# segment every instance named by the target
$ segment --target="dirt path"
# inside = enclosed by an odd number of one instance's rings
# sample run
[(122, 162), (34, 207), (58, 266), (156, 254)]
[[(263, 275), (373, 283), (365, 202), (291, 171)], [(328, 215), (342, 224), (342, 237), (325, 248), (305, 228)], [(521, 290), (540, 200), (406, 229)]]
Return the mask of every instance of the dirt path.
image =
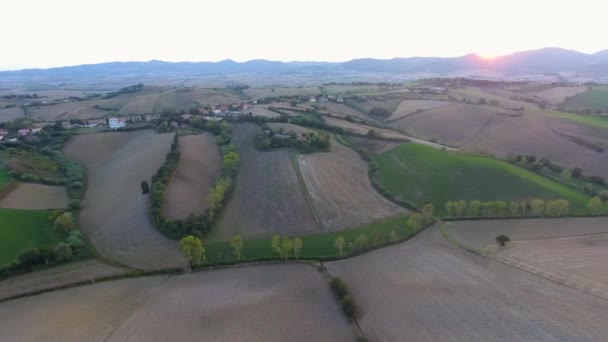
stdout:
[(560, 285), (516, 268), (505, 265), (490, 258), (483, 258), (467, 252), (453, 245), (443, 238), (436, 227), (432, 227), (410, 241), (350, 259), (325, 264), (331, 274), (343, 278), (351, 286), (354, 297), (364, 310), (359, 321), (368, 338), (379, 341), (399, 341), (407, 337), (407, 341), (550, 341), (603, 341), (608, 333), (608, 302), (574, 289)]

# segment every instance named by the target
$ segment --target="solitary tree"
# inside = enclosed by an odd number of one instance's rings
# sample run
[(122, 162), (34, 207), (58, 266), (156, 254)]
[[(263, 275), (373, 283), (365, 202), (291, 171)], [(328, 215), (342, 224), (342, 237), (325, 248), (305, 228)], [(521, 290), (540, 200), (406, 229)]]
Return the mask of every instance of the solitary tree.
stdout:
[(303, 246), (303, 239), (299, 237), (295, 237), (293, 240), (293, 249), (296, 259), (299, 259)]
[(343, 236), (340, 236), (336, 238), (334, 242), (334, 247), (336, 247), (339, 251), (339, 255), (343, 255), (343, 251), (344, 247), (346, 244), (345, 240)]
[(192, 266), (197, 266), (205, 261), (205, 251), (202, 245), (202, 241), (197, 237), (190, 235), (180, 240), (179, 245), (180, 248), (185, 257), (189, 260)]
[(54, 249), (56, 260), (61, 261), (69, 261), (72, 257), (72, 250), (69, 244), (62, 242), (60, 242)]
[(271, 240), (271, 249), (276, 252), (280, 257), (281, 255), (281, 237), (278, 235), (274, 235)]
[(148, 182), (146, 180), (142, 180), (144, 181), (141, 181), (141, 185), (142, 193), (143, 195), (148, 194), (150, 190), (149, 187)]
[(231, 247), (234, 249), (234, 253), (238, 261), (241, 257), (241, 251), (243, 247), (244, 243), (241, 237), (237, 235), (238, 236), (233, 237), (230, 242)]
[(500, 235), (496, 237), (496, 242), (501, 246), (505, 246), (506, 243), (511, 241), (509, 237), (505, 235)]

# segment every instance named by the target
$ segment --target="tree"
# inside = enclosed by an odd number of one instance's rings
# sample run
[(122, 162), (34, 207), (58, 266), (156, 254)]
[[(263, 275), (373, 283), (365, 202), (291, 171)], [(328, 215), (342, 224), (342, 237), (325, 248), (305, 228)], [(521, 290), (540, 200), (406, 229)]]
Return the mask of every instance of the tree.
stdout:
[(69, 208), (73, 210), (76, 210), (81, 208), (81, 201), (77, 199), (71, 199), (68, 204)]
[(500, 216), (502, 217), (506, 216), (506, 211), (508, 206), (506, 202), (504, 201), (496, 201), (494, 202), (495, 212), (496, 216)]
[(447, 203), (446, 201), (445, 208), (447, 213), (449, 217), (454, 217), (455, 215), (455, 213), (454, 202), (448, 201)]
[(532, 213), (532, 215), (537, 216), (542, 216), (544, 213), (545, 205), (545, 201), (540, 199), (534, 199), (530, 202), (530, 206)]
[(143, 195), (148, 194), (150, 190), (149, 187), (148, 182), (146, 180), (142, 180), (144, 181), (141, 181), (141, 185), (142, 193)]
[(56, 259), (56, 260), (66, 262), (64, 261), (69, 261), (72, 257), (72, 249), (69, 244), (62, 242), (61, 242), (55, 247), (54, 251)]
[(575, 178), (579, 178), (582, 174), (583, 170), (581, 168), (577, 167), (575, 167), (571, 172), (571, 176)]
[(463, 200), (461, 200), (459, 201), (454, 202), (454, 207), (455, 213), (457, 217), (463, 217), (467, 207), (467, 202)]
[(498, 235), (496, 238), (496, 242), (501, 246), (505, 246), (506, 243), (511, 241), (509, 237), (505, 235)]
[(281, 255), (281, 237), (278, 235), (274, 235), (271, 240), (271, 249), (276, 252), (280, 257)]
[(343, 255), (343, 249), (346, 244), (345, 240), (343, 236), (340, 236), (336, 238), (334, 242), (334, 247), (336, 247), (339, 251), (339, 255)]
[(238, 154), (237, 153), (232, 151), (226, 154), (223, 159), (222, 169), (226, 172), (230, 174), (234, 174), (237, 170), (240, 162), (240, 158)]
[(202, 241), (197, 237), (190, 235), (180, 240), (179, 245), (180, 248), (185, 257), (189, 260), (192, 266), (197, 266), (201, 264), (201, 262), (205, 262), (205, 250), (202, 245)]
[(426, 203), (422, 208), (422, 212), (424, 216), (428, 219), (429, 219), (433, 216), (434, 208), (433, 204), (431, 203)]
[(32, 266), (42, 263), (43, 261), (37, 248), (30, 248), (20, 252), (17, 258), (18, 263), (22, 265), (26, 270), (30, 270)]
[(596, 197), (591, 198), (588, 203), (587, 206), (591, 211), (593, 215), (599, 215), (603, 213), (604, 211), (604, 207), (602, 202), (599, 196), (594, 196)]
[(357, 250), (358, 253), (361, 253), (363, 249), (367, 246), (368, 242), (368, 237), (364, 234), (362, 233), (358, 235), (354, 242), (354, 245)]
[(392, 113), (386, 109), (384, 108), (378, 107), (374, 107), (369, 111), (369, 115), (379, 117), (388, 117), (392, 115)]
[(286, 260), (287, 260), (290, 254), (293, 249), (293, 240), (286, 236), (282, 238), (280, 250), (281, 252), (281, 256)]
[(564, 182), (569, 182), (572, 176), (572, 175), (571, 171), (565, 168), (561, 171), (560, 175), (560, 179)]
[(526, 216), (527, 214), (528, 203), (525, 201), (521, 201), (520, 203), (520, 207), (522, 214), (522, 216)]
[(474, 201), (470, 201), (468, 207), (469, 216), (474, 217), (478, 217), (480, 214), (481, 207), (482, 205), (481, 201), (477, 200), (472, 200)]
[(424, 218), (424, 216), (418, 213), (413, 212), (410, 216), (408, 220), (408, 225), (415, 231), (422, 227)]
[(238, 261), (241, 257), (241, 251), (243, 247), (244, 243), (241, 237), (237, 235), (238, 236), (233, 237), (230, 242), (231, 247), (234, 249), (234, 253)]
[(53, 229), (62, 233), (69, 233), (69, 231), (75, 228), (72, 215), (70, 212), (66, 212), (57, 217), (53, 224)]
[(299, 237), (295, 237), (293, 240), (293, 249), (296, 260), (299, 259), (303, 246), (303, 239)]
[(519, 208), (520, 206), (519, 202), (510, 202), (509, 205), (509, 212), (511, 216), (517, 216), (519, 212)]

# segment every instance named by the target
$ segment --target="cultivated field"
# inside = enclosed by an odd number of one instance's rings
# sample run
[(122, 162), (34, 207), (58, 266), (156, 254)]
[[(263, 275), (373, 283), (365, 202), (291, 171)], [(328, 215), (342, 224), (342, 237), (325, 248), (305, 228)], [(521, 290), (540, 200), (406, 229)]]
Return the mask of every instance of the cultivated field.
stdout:
[(399, 341), (405, 338), (409, 341), (554, 341), (602, 341), (608, 333), (608, 301), (581, 292), (487, 258), (481, 258), (452, 245), (443, 238), (436, 227), (432, 227), (410, 241), (350, 259), (325, 264), (332, 275), (341, 277), (352, 288), (353, 296), (363, 309), (359, 322), (367, 337), (375, 341)]
[(211, 233), (210, 238), (215, 239), (229, 239), (238, 234), (247, 237), (267, 237), (276, 234), (288, 235), (317, 233), (321, 231), (316, 222), (309, 204), (306, 199), (304, 186), (299, 179), (288, 152), (284, 150), (268, 152), (262, 152), (256, 151), (253, 145), (253, 137), (260, 131), (259, 126), (251, 124), (237, 124), (233, 130), (233, 142), (236, 146), (241, 159), (241, 163), (236, 179), (235, 188), (224, 210), (217, 226)]
[(302, 175), (317, 218), (325, 231), (334, 231), (366, 224), (377, 220), (404, 212), (403, 209), (393, 204), (377, 193), (370, 181), (368, 175), (367, 165), (356, 152), (332, 139), (331, 144), (331, 153), (318, 153), (298, 156), (300, 171)]
[(4, 198), (0, 199), (0, 208), (23, 209), (37, 210), (56, 209), (68, 207), (68, 196), (66, 187), (62, 186), (53, 186), (31, 183), (20, 183), (17, 188), (8, 193)]
[(277, 113), (260, 106), (254, 106), (254, 107), (244, 111), (247, 113), (251, 112), (253, 116), (259, 116), (272, 118), (281, 116)]
[(13, 261), (21, 251), (28, 248), (49, 247), (54, 248), (64, 237), (52, 229), (52, 223), (49, 219), (51, 211), (43, 211), (4, 209), (0, 209), (0, 265), (4, 265)]
[(571, 97), (586, 91), (588, 87), (578, 86), (571, 87), (556, 87), (548, 89), (535, 92), (527, 93), (526, 96), (530, 95), (545, 101), (551, 104), (558, 105), (567, 100), (567, 98)]
[(28, 108), (28, 114), (32, 116), (35, 119), (50, 121), (57, 120), (80, 119), (86, 119), (102, 117), (106, 114), (106, 111), (97, 109), (92, 106), (96, 105), (95, 101), (83, 101), (81, 102), (73, 102), (56, 104), (44, 106)]
[(403, 144), (376, 157), (379, 166), (379, 182), (389, 191), (419, 205), (429, 202), (433, 203), (438, 213), (443, 213), (445, 202), (455, 200), (523, 200), (535, 198), (554, 199), (568, 199), (572, 211), (584, 210), (588, 200), (587, 196), (551, 180), (507, 163), (479, 156), (454, 154), (418, 144)]
[(20, 341), (41, 340), (74, 341), (88, 340), (103, 341), (151, 340), (168, 341), (233, 341), (244, 340), (267, 341), (283, 341), (287, 338), (310, 341), (355, 341), (354, 334), (332, 295), (325, 280), (312, 266), (291, 264), (247, 267), (204, 272), (175, 276), (156, 276), (107, 282), (20, 299), (0, 304), (0, 340)]
[(0, 109), (0, 122), (7, 122), (15, 120), (23, 117), (24, 113), (22, 109), (18, 107), (14, 107), (16, 108), (12, 108)]
[(350, 137), (349, 136), (347, 140), (358, 146), (374, 154), (379, 154), (389, 150), (399, 145), (401, 143), (390, 141), (359, 137)]
[[(496, 114), (497, 110), (494, 108), (484, 106), (463, 104), (444, 102), (440, 102), (444, 105), (429, 110), (400, 119), (391, 123), (391, 126), (405, 131), (414, 136), (427, 140), (435, 138), (444, 143), (455, 146), (460, 146), (476, 136), (482, 130), (487, 126), (490, 125)], [(508, 118), (516, 121), (519, 118)]]
[(107, 264), (99, 260), (88, 260), (84, 261), (74, 262), (35, 272), (21, 275), (0, 281), (0, 301), (7, 298), (50, 289), (63, 287), (71, 284), (80, 283), (93, 283), (98, 279), (119, 276), (129, 273), (127, 269)]
[(326, 108), (327, 111), (338, 115), (345, 116), (349, 115), (353, 117), (357, 117), (368, 120), (371, 118), (369, 116), (346, 105), (338, 103), (329, 102), (328, 102), (318, 104), (322, 108)]
[(298, 96), (296, 95), (307, 96), (318, 95), (320, 92), (319, 87), (297, 88), (281, 87), (283, 88), (253, 88), (245, 89), (243, 92), (250, 97), (255, 100), (262, 98), (268, 97), (291, 96)]
[(406, 139), (407, 137), (397, 132), (391, 130), (374, 127), (355, 123), (326, 116), (323, 116), (323, 120), (324, 120), (326, 124), (343, 128), (344, 130), (355, 133), (365, 135), (371, 130), (373, 130), (382, 137), (387, 138)]
[(401, 118), (417, 112), (418, 111), (423, 111), (437, 108), (445, 106), (450, 104), (450, 102), (443, 101), (427, 100), (403, 100), (398, 106), (389, 119), (393, 120)]
[(569, 98), (563, 103), (563, 107), (570, 109), (582, 110), (589, 109), (593, 111), (600, 110), (598, 111), (608, 112), (608, 87), (592, 87), (592, 89), (583, 92)]
[(297, 133), (306, 133), (313, 132), (313, 130), (302, 126), (292, 124), (284, 123), (270, 123), (266, 124), (274, 131), (277, 132), (281, 129), (282, 129), (284, 133), (294, 132)]
[(143, 269), (155, 269), (184, 266), (185, 262), (179, 250), (176, 242), (167, 239), (156, 230), (150, 219), (148, 195), (141, 196), (140, 182), (150, 178), (162, 164), (172, 139), (172, 134), (157, 134), (148, 130), (141, 131), (86, 134), (73, 137), (65, 146), (64, 153), (70, 158), (83, 164), (88, 171), (88, 189), (82, 204), (83, 208), (80, 217), (80, 228), (101, 255), (109, 259), (134, 268)]
[(212, 134), (208, 133), (197, 135), (191, 135), (180, 137), (179, 142), (180, 160), (174, 175), (168, 186), (164, 197), (165, 201), (163, 206), (164, 214), (171, 219), (183, 219), (187, 217), (191, 214), (198, 215), (203, 214), (208, 207), (206, 199), (210, 189), (221, 172), (221, 165), (220, 154)]

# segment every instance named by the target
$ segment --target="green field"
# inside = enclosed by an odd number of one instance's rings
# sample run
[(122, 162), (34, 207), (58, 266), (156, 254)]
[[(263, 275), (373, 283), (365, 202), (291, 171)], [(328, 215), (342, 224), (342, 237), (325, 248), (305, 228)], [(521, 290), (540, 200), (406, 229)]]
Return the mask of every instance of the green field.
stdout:
[(603, 117), (587, 115), (583, 115), (568, 113), (551, 111), (546, 113), (550, 115), (566, 119), (592, 127), (608, 129), (608, 117)]
[(0, 189), (6, 185), (10, 180), (10, 178), (6, 169), (1, 166), (0, 167)]
[(386, 189), (395, 195), (420, 206), (427, 202), (433, 203), (439, 216), (445, 214), (444, 206), (447, 201), (458, 200), (479, 200), (483, 201), (498, 200), (510, 201), (536, 198), (547, 199), (567, 199), (570, 203), (571, 213), (584, 213), (589, 198), (583, 194), (547, 178), (517, 167), (507, 163), (480, 156), (454, 154), (417, 144), (403, 144), (377, 156), (375, 160), (379, 163), (378, 182)]
[(17, 257), (18, 253), (27, 248), (34, 247), (54, 247), (63, 240), (62, 236), (52, 230), (52, 224), (49, 218), (52, 212), (46, 211), (16, 210), (12, 209), (0, 209), (0, 265), (8, 263), (12, 261)]
[[(338, 250), (334, 245), (335, 239), (339, 236), (343, 236), (347, 242), (353, 242), (359, 234), (366, 234), (369, 240), (368, 248), (379, 247), (390, 242), (390, 234), (394, 230), (400, 240), (407, 238), (413, 234), (412, 228), (407, 225), (408, 216), (400, 215), (340, 232), (332, 233), (303, 236), (303, 247), (300, 259), (315, 259), (313, 260), (338, 258), (339, 254)], [(245, 240), (242, 252), (242, 261), (250, 261), (276, 259), (278, 254), (271, 250), (270, 242), (270, 238), (266, 239), (259, 239)], [(227, 241), (213, 241), (204, 244), (208, 263), (229, 263), (235, 261), (233, 250)], [(345, 255), (350, 252), (346, 246), (344, 250)], [(377, 238), (374, 244), (373, 237), (375, 233)]]
[(591, 89), (584, 92), (571, 97), (564, 101), (563, 105), (565, 108), (582, 110), (589, 109), (593, 111), (599, 110), (604, 112), (608, 112), (608, 87), (595, 87)]

